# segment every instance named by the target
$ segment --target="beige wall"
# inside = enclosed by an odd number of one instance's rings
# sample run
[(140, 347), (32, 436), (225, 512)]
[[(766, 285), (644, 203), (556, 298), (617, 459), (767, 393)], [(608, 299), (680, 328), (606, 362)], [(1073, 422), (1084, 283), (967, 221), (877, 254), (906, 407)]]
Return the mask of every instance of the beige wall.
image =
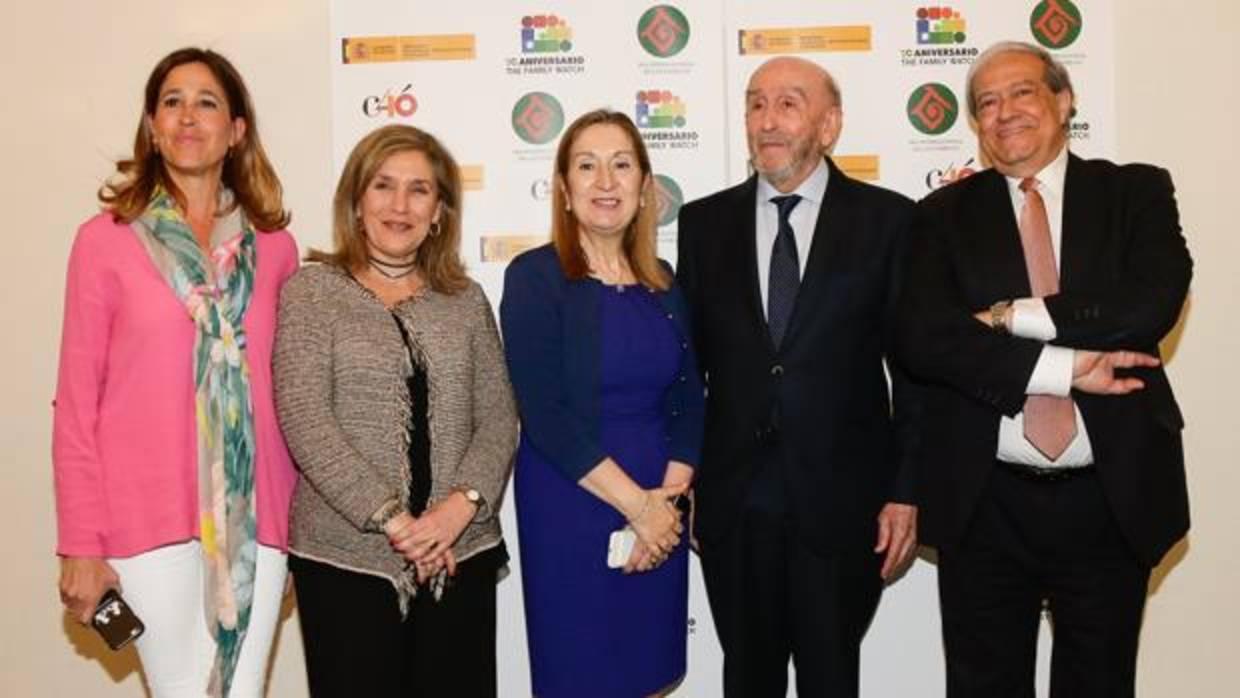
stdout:
[[(170, 50), (189, 43), (219, 49), (238, 65), (254, 95), (262, 137), (283, 181), (299, 244), (323, 243), (332, 189), (329, 101), (328, 9), (325, 1), (278, 0), (152, 1), (5, 0), (6, 33), (0, 70), (3, 107), (0, 152), (8, 163), (3, 179), (3, 210), (10, 212), (14, 253), (0, 296), (9, 329), (0, 351), (8, 367), (1, 403), (5, 462), (12, 476), (0, 497), (4, 526), (14, 542), (0, 575), (7, 607), (0, 614), (0, 693), (13, 696), (143, 696), (131, 651), (114, 657), (91, 633), (64, 622), (56, 594), (55, 525), (50, 466), (50, 401), (54, 389), (65, 262), (76, 226), (96, 210), (92, 195), (116, 158), (131, 148), (145, 77), (156, 61)], [(299, 629), (295, 615), (282, 626), (275, 658), (271, 696), (305, 696)]]
[[(0, 434), (10, 476), (0, 494), (0, 515), (11, 542), (0, 583), (5, 607), (0, 616), (0, 684), (7, 695), (141, 696), (140, 684), (131, 660), (111, 658), (95, 638), (64, 623), (55, 593), (54, 524), (49, 455), (50, 399), (54, 387), (64, 264), (75, 226), (95, 210), (91, 194), (131, 142), (142, 81), (157, 58), (181, 44), (205, 44), (229, 55), (246, 75), (261, 116), (260, 130), (285, 185), (301, 245), (324, 242), (331, 188), (327, 3), (322, 0), (217, 0), (213, 3), (136, 0), (90, 2), (7, 0), (4, 15), (9, 32), (0, 52), (1, 136), (7, 167), (0, 190), (14, 254), (0, 283), (7, 340), (0, 342), (0, 356), (6, 365)], [(1153, 0), (1117, 0), (1119, 159), (1152, 161), (1170, 168), (1177, 182), (1184, 228), (1197, 263), (1192, 300), (1169, 367), (1189, 425), (1185, 431), (1195, 529), (1160, 572), (1148, 606), (1139, 682), (1144, 696), (1215, 697), (1234, 690), (1240, 620), (1240, 548), (1234, 538), (1240, 519), (1232, 500), (1240, 488), (1240, 423), (1227, 409), (1226, 399), (1240, 392), (1240, 380), (1226, 359), (1240, 355), (1236, 318), (1240, 237), (1228, 226), (1227, 207), (1235, 205), (1234, 178), (1222, 176), (1224, 165), (1240, 161), (1237, 135), (1240, 6), (1232, 2), (1187, 0), (1172, 8)], [(274, 662), (272, 696), (305, 694), (298, 626), (292, 617), (283, 626)], [(525, 687), (506, 687), (505, 695), (522, 695)]]
[(1147, 696), (1210, 697), (1236, 694), (1236, 664), (1240, 655), (1240, 548), (1236, 536), (1240, 523), (1236, 497), (1240, 490), (1240, 424), (1230, 402), (1240, 391), (1240, 378), (1229, 362), (1240, 355), (1240, 331), (1236, 320), (1240, 294), (1240, 237), (1236, 233), (1235, 167), (1240, 155), (1237, 120), (1240, 103), (1240, 50), (1236, 41), (1240, 7), (1234, 2), (1197, 0), (1170, 5), (1149, 0), (1115, 0), (1120, 9), (1117, 25), (1117, 90), (1118, 154), (1121, 159), (1156, 162), (1170, 169), (1176, 180), (1183, 227), (1196, 263), (1189, 305), (1168, 368), (1187, 422), (1185, 441), (1194, 529), (1157, 572), (1166, 574), (1148, 601), (1139, 674), (1141, 693)]

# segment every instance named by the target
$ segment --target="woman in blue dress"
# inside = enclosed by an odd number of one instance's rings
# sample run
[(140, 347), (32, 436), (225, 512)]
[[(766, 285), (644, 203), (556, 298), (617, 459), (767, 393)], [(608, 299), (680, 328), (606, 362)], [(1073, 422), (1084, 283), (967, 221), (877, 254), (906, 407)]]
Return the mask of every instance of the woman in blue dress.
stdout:
[[(522, 420), (522, 435), (515, 468), (516, 513), (533, 693), (537, 697), (631, 698), (666, 694), (683, 679), (686, 667), (688, 559), (686, 525), (680, 514), (699, 454), (703, 416), (703, 388), (691, 347), (686, 307), (667, 266), (656, 257), (656, 207), (650, 161), (637, 129), (624, 114), (601, 110), (584, 114), (565, 131), (557, 153), (553, 191), (553, 243), (519, 255), (508, 267), (500, 313), (509, 366)], [(636, 535), (632, 551), (616, 569), (607, 565), (611, 533), (626, 528)]]

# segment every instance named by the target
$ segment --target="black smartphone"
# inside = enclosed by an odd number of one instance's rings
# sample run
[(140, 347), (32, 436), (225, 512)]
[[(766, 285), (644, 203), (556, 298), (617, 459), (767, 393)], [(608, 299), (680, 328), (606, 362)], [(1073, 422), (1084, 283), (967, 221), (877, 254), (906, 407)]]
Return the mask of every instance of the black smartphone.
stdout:
[(91, 624), (112, 650), (119, 650), (140, 636), (144, 631), (144, 625), (116, 590), (109, 588), (102, 597), (92, 617)]
[(690, 512), (691, 504), (688, 494), (681, 494), (674, 497), (673, 504), (680, 513), (687, 516)]

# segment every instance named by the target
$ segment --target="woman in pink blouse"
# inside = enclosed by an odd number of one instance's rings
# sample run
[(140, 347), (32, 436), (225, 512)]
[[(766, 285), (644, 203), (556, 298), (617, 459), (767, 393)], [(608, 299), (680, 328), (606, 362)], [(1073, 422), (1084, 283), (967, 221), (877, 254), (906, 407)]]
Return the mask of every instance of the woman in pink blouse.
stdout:
[(82, 224), (70, 252), (53, 434), (61, 597), (70, 615), (85, 624), (107, 588), (117, 588), (147, 627), (136, 646), (153, 696), (260, 695), (286, 575), (288, 507), (296, 475), (274, 415), (271, 379), (271, 353), (279, 288), (297, 268), (297, 248), (286, 227), (281, 187), (260, 143), (252, 103), (240, 75), (226, 59), (211, 51), (189, 48), (172, 52), (157, 65), (148, 79), (132, 158), (119, 162), (116, 175), (98, 192), (105, 211)]

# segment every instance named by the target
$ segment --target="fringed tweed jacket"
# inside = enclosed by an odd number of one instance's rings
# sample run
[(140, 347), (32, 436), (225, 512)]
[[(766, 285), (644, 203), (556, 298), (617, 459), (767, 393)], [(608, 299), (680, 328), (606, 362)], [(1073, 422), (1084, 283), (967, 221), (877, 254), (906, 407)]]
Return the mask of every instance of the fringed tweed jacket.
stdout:
[(493, 313), (481, 288), (476, 283), (452, 296), (427, 289), (390, 310), (345, 271), (330, 265), (316, 264), (303, 267), (285, 286), (281, 295), (274, 359), (276, 405), (281, 426), (301, 475), (292, 504), (290, 548), (294, 554), (354, 571), (386, 577), (396, 586), (402, 610), (415, 590), (413, 576), (376, 524), (375, 515), (394, 499), (408, 502), (410, 485), (409, 443), (412, 408), (406, 381), (412, 370), (410, 355), (397, 320), (403, 325), (416, 359), (428, 375), (428, 414), (432, 484), (429, 505), (447, 497), (457, 486), (477, 489), (484, 503), (451, 550), (459, 562), (502, 543), (498, 509), (510, 470), (517, 439), (517, 415)]

